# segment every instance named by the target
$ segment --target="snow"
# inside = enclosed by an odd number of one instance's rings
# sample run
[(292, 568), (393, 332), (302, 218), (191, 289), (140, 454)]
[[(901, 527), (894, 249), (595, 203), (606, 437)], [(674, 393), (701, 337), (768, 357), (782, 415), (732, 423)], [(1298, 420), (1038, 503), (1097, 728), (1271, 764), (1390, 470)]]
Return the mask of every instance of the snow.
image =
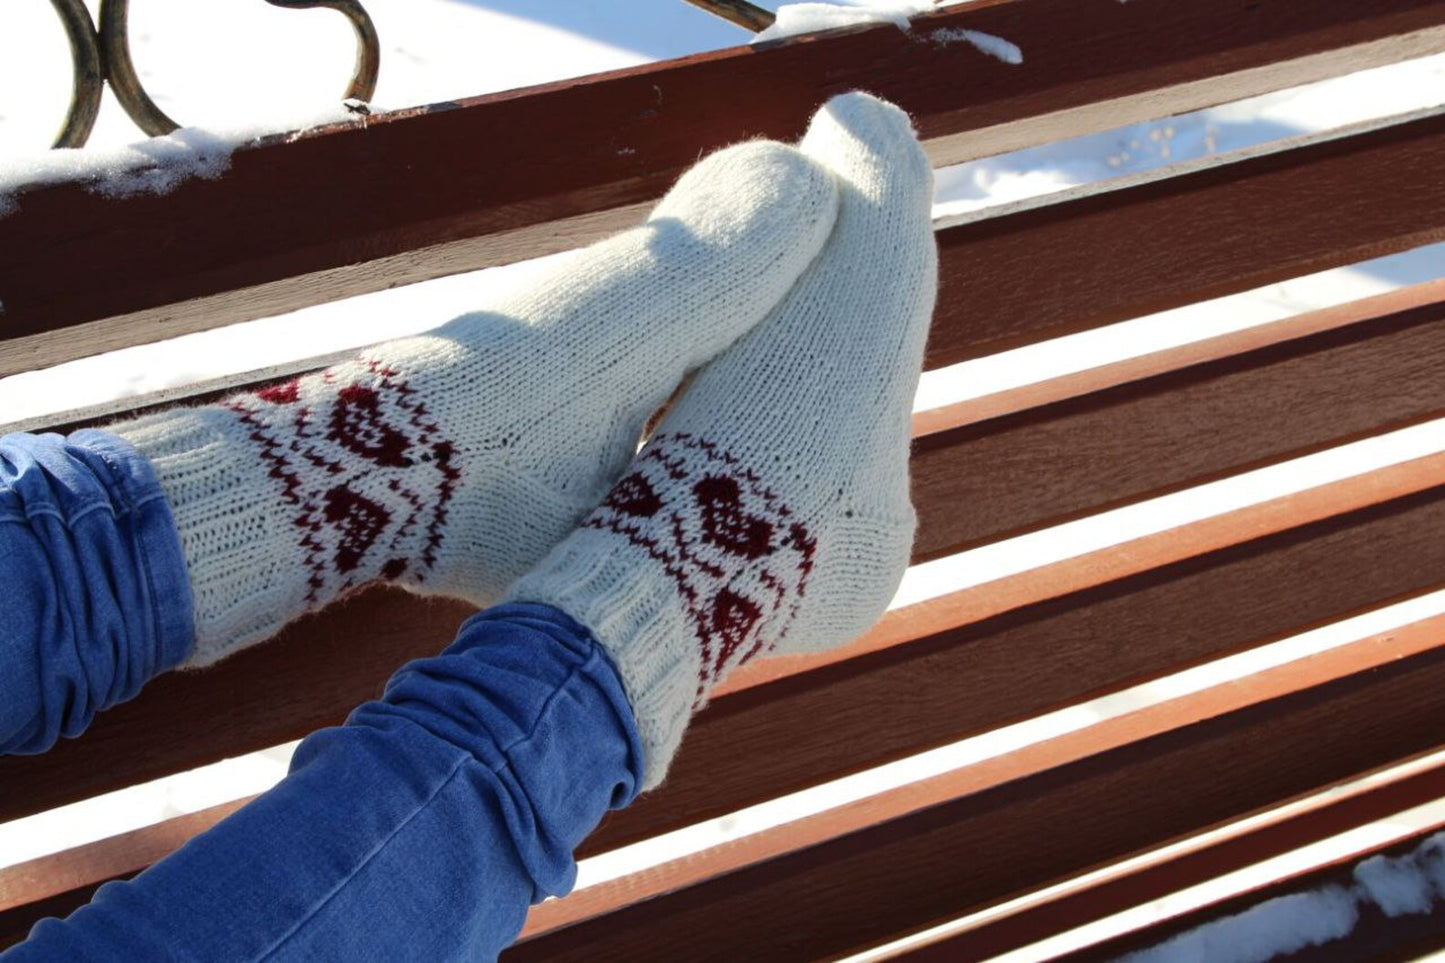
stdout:
[(775, 23), (757, 34), (751, 42), (755, 44), (797, 35), (869, 23), (891, 23), (906, 32), (910, 29), (910, 18), (915, 15), (933, 9), (934, 4), (925, 0), (859, 0), (846, 4), (811, 2), (784, 4), (777, 9)]
[(1389, 918), (1430, 913), (1438, 900), (1445, 898), (1445, 833), (1437, 833), (1410, 852), (1400, 856), (1375, 855), (1356, 864), (1351, 887), (1333, 884), (1264, 901), (1243, 912), (1207, 923), (1158, 945), (1124, 957), (1124, 963), (1261, 963), (1312, 945), (1320, 945), (1349, 936), (1360, 917), (1361, 908), (1373, 907)]
[[(181, 123), (199, 125), (159, 143), (131, 144), (138, 134), (108, 94), (86, 157), (55, 155), (11, 163), (74, 165), (44, 176), (105, 178), (116, 191), (167, 189), (178, 178), (223, 175), (231, 150), (260, 134), (292, 126), (277, 117), (325, 115), (349, 76), (354, 51), (350, 32), (332, 10), (284, 10), (250, 0), (147, 0), (132, 6), (132, 41), (138, 70), (158, 104)], [(383, 66), (374, 104), (392, 108), (451, 100), (747, 42), (749, 33), (676, 0), (631, 0), (621, 5), (590, 0), (365, 0), (383, 41)], [(1437, 103), (1445, 96), (1445, 56), (1179, 117), (1166, 118), (939, 171), (938, 212), (973, 211), (1297, 134)], [(526, 263), (382, 292), (0, 380), (0, 423), (305, 359), (425, 329), (472, 308), (493, 289), (524, 282), (539, 265)], [(924, 384), (938, 405), (960, 391), (977, 394), (1046, 376), (1045, 355), (1059, 355), (1058, 368), (1076, 369), (1388, 289), (1445, 272), (1445, 247), (1436, 246), (1247, 293), (1182, 312), (1170, 312), (930, 374)], [(1184, 934), (1172, 954), (1149, 959), (1265, 959), (1260, 954), (1333, 936), (1352, 925), (1362, 893), (1387, 912), (1419, 906), (1422, 875), (1445, 893), (1445, 842), (1407, 862), (1362, 865), (1354, 888), (1309, 894), (1245, 913), (1237, 933)], [(68, 54), (53, 13), (44, 3), (6, 4), (0, 15), (0, 91), (27, 91), (0, 100), (0, 154), (32, 156), (58, 126), (69, 90)], [(268, 766), (237, 760), (234, 780), (204, 799), (185, 789), (220, 777), (183, 774), (137, 792), (130, 805), (112, 797), (39, 823), (22, 821), (0, 826), (0, 865), (266, 788), (280, 776), (287, 753), (283, 749)], [(785, 4), (774, 29), (755, 40), (866, 23), (888, 23), (907, 31), (910, 16), (933, 8), (927, 2)], [(967, 42), (1008, 63), (1021, 63), (1024, 53), (1002, 38), (965, 31), (933, 31), (927, 42)], [(997, 577), (1020, 546), (1004, 543), (993, 555), (977, 555), (978, 570)], [(1176, 520), (1204, 493), (1179, 493), (1167, 516)], [(1180, 225), (1163, 223), (1139, 245), (1164, 243)], [(1340, 472), (1360, 470), (1362, 454), (1340, 454)], [(943, 587), (961, 584), (957, 565), (938, 576)], [(1216, 952), (1221, 940), (1240, 947), (1235, 956)], [(1253, 489), (1233, 497), (1252, 502), (1263, 496)], [(1445, 446), (1436, 433), (1421, 450)]]
[(941, 28), (929, 33), (929, 39), (936, 44), (943, 45), (960, 41), (968, 42), (980, 51), (1008, 64), (1019, 65), (1024, 62), (1023, 52), (1017, 45), (1000, 37), (978, 31), (962, 28)]
[(1358, 906), (1353, 893), (1340, 885), (1277, 898), (1251, 908), (1238, 915), (1215, 921), (1182, 934), (1161, 945), (1123, 957), (1121, 963), (1263, 963), (1278, 955), (1340, 939), (1351, 931), (1358, 919)]
[(301, 117), (217, 130), (195, 127), (181, 128), (168, 135), (145, 139), (121, 147), (50, 150), (5, 159), (0, 164), (0, 218), (14, 212), (21, 203), (18, 195), (27, 187), (68, 182), (85, 182), (89, 191), (114, 199), (143, 193), (164, 195), (191, 178), (216, 179), (225, 173), (235, 150), (269, 135), (303, 131), (327, 124), (362, 122), (353, 108), (340, 102), (333, 107)]
[(1355, 878), (1365, 896), (1382, 910), (1387, 917), (1428, 913), (1434, 899), (1431, 880), (1410, 855), (1402, 857), (1375, 856), (1361, 862), (1354, 871)]

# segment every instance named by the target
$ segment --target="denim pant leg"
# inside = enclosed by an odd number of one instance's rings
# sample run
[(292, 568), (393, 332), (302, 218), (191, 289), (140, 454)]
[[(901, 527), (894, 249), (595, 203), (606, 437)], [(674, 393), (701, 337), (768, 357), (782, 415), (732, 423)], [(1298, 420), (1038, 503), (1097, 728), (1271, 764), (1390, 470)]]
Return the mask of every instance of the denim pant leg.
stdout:
[(342, 727), (316, 732), (299, 747), (290, 773), (278, 786), (132, 881), (108, 884), (66, 921), (42, 920), (25, 943), (0, 956), (4, 963), (39, 960), (178, 960), (215, 962), (263, 960), (430, 961), (490, 959), (516, 937), (529, 903), (570, 890), (576, 877), (572, 851), (608, 810), (630, 803), (641, 783), (641, 751), (629, 703), (610, 660), (582, 626), (547, 606), (512, 603), (475, 616), (440, 656), (407, 664), (393, 677), (381, 699), (359, 707)]
[(180, 663), (193, 645), (192, 600), (181, 545), (164, 495), (149, 463), (122, 439), (102, 431), (81, 431), (70, 436), (17, 434), (0, 437), (0, 588), (5, 618), (0, 619), (0, 754), (44, 752), (61, 736), (73, 737), (85, 729), (97, 711), (133, 697), (149, 678)]

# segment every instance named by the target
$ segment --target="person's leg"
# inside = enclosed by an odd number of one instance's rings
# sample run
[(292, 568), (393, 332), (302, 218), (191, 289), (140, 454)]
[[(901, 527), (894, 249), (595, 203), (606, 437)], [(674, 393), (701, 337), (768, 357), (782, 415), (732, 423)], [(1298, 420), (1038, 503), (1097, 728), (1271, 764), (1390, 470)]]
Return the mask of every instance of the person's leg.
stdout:
[(842, 644), (869, 628), (885, 610), (908, 564), (915, 522), (908, 485), (910, 417), (937, 286), (937, 259), (931, 223), (932, 171), (902, 110), (856, 92), (831, 100), (815, 118), (800, 147), (835, 171), (841, 192), (837, 225), (825, 251), (768, 319), (699, 373), (601, 506), (508, 594), (508, 598), (552, 604), (587, 625), (613, 656), (635, 709), (646, 759), (646, 789), (662, 780), (691, 715), (726, 673), (759, 655), (817, 650)]
[(908, 415), (936, 280), (928, 211), (929, 170), (901, 112), (855, 94), (829, 103), (804, 144), (835, 168), (844, 189), (838, 225), (820, 261), (758, 330), (700, 374), (602, 505), (509, 595), (542, 606), (499, 610), (473, 621), (447, 653), (404, 668), (381, 701), (361, 707), (344, 727), (310, 737), (282, 784), (130, 883), (112, 884), (66, 922), (44, 922), (4, 963), (46, 959), (472, 959), (492, 956), (521, 926), (525, 903), (572, 885), (571, 850), (607, 808), (660, 781), (691, 712), (726, 672), (756, 654), (844, 643), (880, 613), (906, 565), (913, 521), (907, 490)]
[(0, 437), (0, 581), (6, 601), (4, 619), (0, 621), (0, 754), (44, 752), (60, 737), (78, 735), (98, 711), (132, 697), (149, 678), (180, 663), (190, 650), (192, 605), (181, 546), (162, 491), (149, 463), (120, 438), (91, 430), (70, 435), (13, 435)]
[(0, 576), (17, 605), (0, 624), (0, 752), (38, 752), (84, 729), (96, 710), (134, 696), (146, 679), (175, 666), (203, 667), (274, 634), (284, 624), (366, 584), (383, 580), (484, 605), (556, 543), (599, 498), (632, 454), (644, 421), (682, 377), (762, 320), (821, 249), (836, 216), (836, 187), (830, 175), (789, 146), (759, 140), (716, 152), (684, 175), (643, 225), (565, 257), (548, 275), (426, 335), (377, 345), (352, 362), (207, 406), (172, 409), (85, 433), (79, 446), (25, 436), (7, 437), (0, 464)]
[(214, 962), (263, 960), (473, 960), (490, 958), (517, 936), (530, 903), (570, 890), (576, 874), (571, 852), (606, 811), (631, 801), (640, 783), (641, 753), (623, 690), (606, 655), (578, 623), (545, 606), (509, 605), (475, 616), (442, 655), (406, 665), (390, 682), (383, 698), (356, 709), (345, 726), (316, 732), (299, 747), (290, 773), (278, 786), (132, 881), (108, 884), (66, 921), (43, 920), (26, 941), (0, 957), (6, 963), (29, 961), (181, 960)]
[(821, 250), (836, 215), (836, 187), (829, 175), (790, 146), (757, 140), (714, 153), (685, 174), (642, 225), (561, 259), (546, 275), (429, 333), (366, 348), (355, 361), (204, 407), (178, 409), (112, 426), (153, 462), (179, 526), (195, 600), (196, 646), (187, 664), (206, 665), (270, 636), (288, 622), (368, 582), (386, 580), (426, 594), (454, 596), (483, 606), (559, 541), (608, 488), (634, 452), (645, 421), (684, 376), (759, 323)]

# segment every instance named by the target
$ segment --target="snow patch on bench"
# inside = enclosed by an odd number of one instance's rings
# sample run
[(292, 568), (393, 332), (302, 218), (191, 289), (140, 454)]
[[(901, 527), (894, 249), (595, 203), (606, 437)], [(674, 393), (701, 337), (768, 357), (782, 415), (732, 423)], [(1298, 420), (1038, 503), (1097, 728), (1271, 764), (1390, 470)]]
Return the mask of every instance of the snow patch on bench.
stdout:
[(990, 34), (964, 28), (944, 28), (933, 31), (928, 37), (938, 46), (960, 41), (968, 42), (980, 51), (1005, 63), (1018, 66), (1024, 62), (1023, 52), (1019, 46), (1000, 37)]
[(871, 0), (847, 5), (816, 2), (789, 3), (779, 7), (773, 24), (756, 35), (750, 42), (755, 43), (780, 39), (786, 37), (866, 23), (891, 23), (905, 32), (909, 30), (910, 17), (935, 8), (931, 0)]
[(1435, 834), (1411, 852), (1396, 857), (1377, 855), (1358, 863), (1353, 872), (1353, 885), (1332, 884), (1267, 900), (1238, 914), (1211, 921), (1153, 947), (1123, 957), (1124, 963), (1193, 963), (1204, 959), (1214, 963), (1261, 963), (1312, 946), (1318, 946), (1347, 937), (1356, 927), (1362, 907), (1374, 907), (1390, 918), (1434, 912), (1438, 902), (1445, 898), (1445, 833)]
[(113, 199), (143, 194), (165, 195), (192, 178), (217, 179), (229, 169), (232, 155), (237, 149), (271, 135), (292, 132), (297, 134), (322, 125), (351, 121), (361, 123), (364, 119), (343, 103), (319, 113), (313, 113), (284, 122), (277, 121), (225, 129), (181, 128), (171, 133), (119, 147), (100, 149), (56, 149), (9, 159), (0, 164), (0, 218), (19, 208), (18, 195), (32, 187), (70, 183), (84, 183), (88, 191)]

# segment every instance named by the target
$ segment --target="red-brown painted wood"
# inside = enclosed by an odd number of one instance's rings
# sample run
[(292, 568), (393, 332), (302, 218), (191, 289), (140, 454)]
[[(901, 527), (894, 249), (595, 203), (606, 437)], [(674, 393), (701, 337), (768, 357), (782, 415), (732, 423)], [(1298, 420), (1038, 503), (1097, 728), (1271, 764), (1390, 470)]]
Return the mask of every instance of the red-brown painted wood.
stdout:
[[(1435, 768), (1322, 806), (1144, 869), (1036, 906), (898, 956), (913, 963), (974, 963), (1017, 949), (1176, 892), (1418, 806), (1445, 797), (1445, 769)], [(1074, 963), (1113, 960), (1132, 947), (1161, 943), (1173, 933), (1283, 893), (1314, 885), (1316, 880), (1340, 876), (1337, 868), (1284, 881), (1169, 923), (1061, 959)], [(1390, 850), (1413, 850), (1419, 839)]]
[[(788, 42), (771, 49), (738, 48), (606, 75), (372, 118), (367, 125), (239, 150), (223, 179), (185, 181), (171, 195), (105, 199), (75, 186), (38, 187), (23, 193), (0, 231), (0, 338), (14, 338), (94, 320), (150, 312), (126, 337), (136, 342), (448, 271), (389, 263), (392, 277), (352, 267), (463, 239), (496, 236), (655, 198), (700, 152), (750, 136), (797, 137), (815, 106), (834, 93), (863, 86), (906, 107), (926, 139), (979, 129), (1445, 25), (1445, 0), (1315, 0), (1175, 0), (1166, 6), (1099, 0), (990, 0), (921, 19), (910, 36), (889, 27)], [(1396, 159), (1389, 178), (1361, 178), (1359, 205), (1331, 211), (1349, 237), (1320, 245), (1312, 263), (1410, 243), (1441, 227), (1409, 182), (1419, 172)], [(1036, 297), (1061, 284), (1082, 305), (1092, 289), (1083, 274), (1163, 270), (1153, 304), (1175, 297), (1177, 265), (1192, 257), (1137, 240), (1149, 236), (1141, 228), (1077, 250), (1088, 262), (1072, 285), (1035, 268), (1027, 276)], [(967, 28), (1002, 35), (1024, 48), (1026, 68), (999, 63), (963, 43), (933, 43), (933, 30)], [(287, 290), (285, 306), (248, 293), (222, 308), (180, 304), (187, 300), (322, 274), (326, 282)], [(1210, 209), (1192, 230), (1183, 210), (1170, 212), (1171, 232), (1249, 235), (1221, 223), (1222, 214), (1249, 209), (1244, 203), (1231, 210)], [(1349, 198), (1296, 183), (1292, 208), (1313, 216)], [(1400, 202), (1359, 224), (1370, 184), (1384, 180)], [(1067, 307), (1050, 298), (1041, 324), (1066, 324)], [(1378, 217), (1397, 218), (1387, 243), (1370, 226)], [(959, 345), (941, 341), (935, 359), (957, 357)], [(516, 246), (516, 257), (539, 253), (535, 239)], [(1223, 289), (1221, 282), (1200, 279), (1194, 293)], [(1009, 233), (1027, 233), (1038, 218), (1024, 218)], [(977, 280), (995, 284), (1001, 277), (985, 269)], [(488, 261), (509, 260), (503, 242)], [(961, 233), (966, 245), (989, 227)], [(994, 314), (984, 301), (973, 319)], [(1261, 281), (1275, 265), (1249, 274)], [(1073, 273), (1067, 260), (1051, 272)]]
[[(939, 233), (941, 281), (939, 302), (927, 351), (930, 368), (1435, 242), (1445, 239), (1445, 178), (1440, 178), (1438, 159), (1445, 148), (1445, 115), (1133, 187), (952, 228)], [(1168, 240), (1156, 242), (1161, 224), (1169, 224)]]
[(626, 811), (609, 815), (581, 849), (592, 854), (931, 748), (1120, 688), (1439, 585), (1444, 573), (1445, 489), (1434, 490), (1188, 560), (724, 697), (696, 717), (665, 784)]
[(457, 601), (421, 599), (395, 590), (373, 590), (291, 625), (267, 644), (244, 651), (207, 670), (170, 673), (151, 682), (138, 698), (101, 714), (82, 738), (63, 741), (44, 755), (0, 757), (0, 822), (297, 738), (324, 726), (340, 724), (354, 707), (381, 694), (386, 679), (407, 660), (434, 655), (449, 643), (471, 607)]
[(912, 463), (913, 498), (920, 517), (914, 560), (925, 560), (1219, 477), (1445, 414), (1445, 306), (1442, 302), (1187, 368), (918, 439)]
[[(1360, 905), (1357, 921), (1347, 937), (1301, 948), (1281, 958), (1293, 963), (1333, 963), (1368, 960), (1377, 963), (1420, 960), (1445, 947), (1445, 905), (1437, 901), (1430, 912), (1386, 916), (1376, 904)], [(1355, 885), (1354, 871), (1363, 859), (1326, 868), (1198, 911), (1139, 932), (1059, 957), (1057, 963), (1109, 963), (1132, 951), (1155, 946), (1180, 933), (1245, 912), (1263, 902), (1324, 887), (1337, 886), (1349, 889)], [(1434, 829), (1385, 848), (1373, 855), (1394, 859), (1407, 857), (1438, 832)], [(930, 958), (951, 962), (960, 958), (942, 955)]]
[(1437, 745), (1445, 702), (1445, 650), (1437, 650), (1202, 722), (881, 824), (524, 942), (502, 954), (508, 961), (810, 959), (837, 955), (894, 938), (990, 902), (1329, 784)]

